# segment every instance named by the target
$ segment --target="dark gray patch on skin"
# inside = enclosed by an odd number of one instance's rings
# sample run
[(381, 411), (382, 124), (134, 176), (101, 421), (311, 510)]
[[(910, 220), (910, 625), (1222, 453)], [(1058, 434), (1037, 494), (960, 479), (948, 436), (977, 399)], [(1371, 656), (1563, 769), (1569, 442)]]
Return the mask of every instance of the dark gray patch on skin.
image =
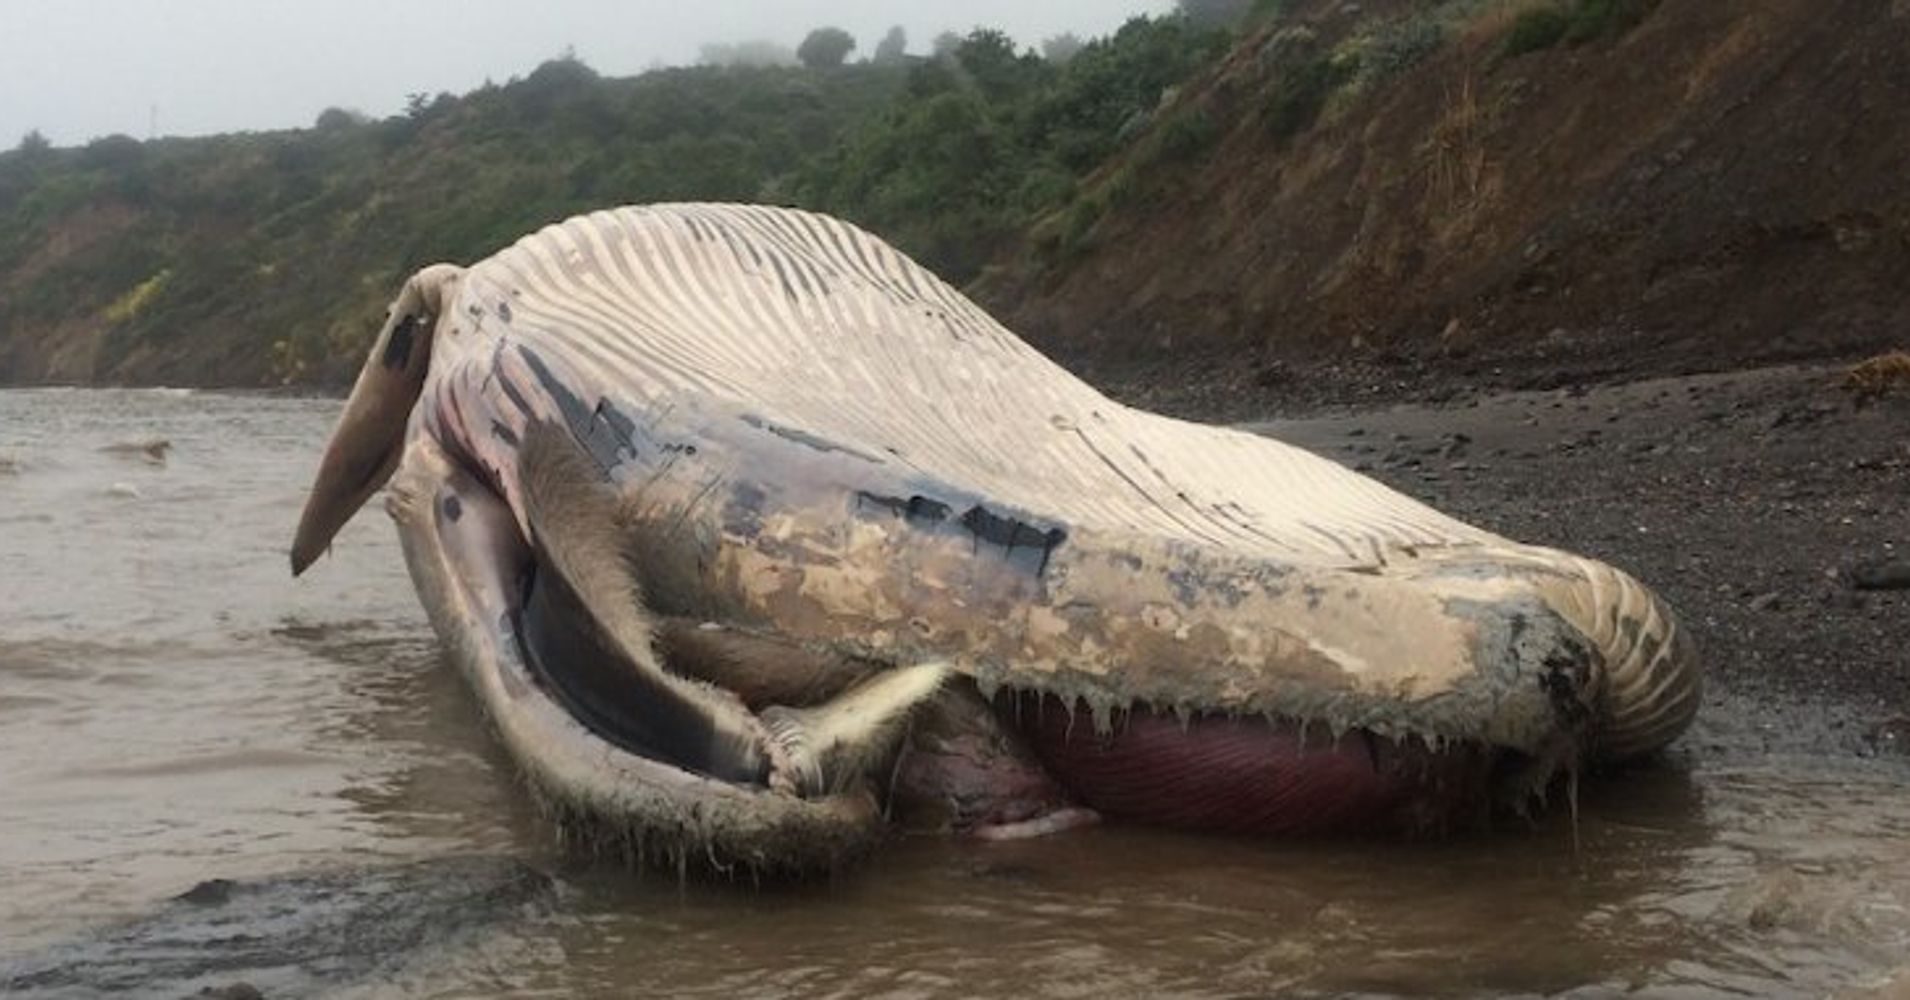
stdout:
[(444, 497), (443, 506), (444, 513), (447, 519), (454, 523), (462, 517), (462, 503), (455, 494)]
[(744, 414), (739, 418), (747, 425), (824, 453), (839, 453), (878, 465), (884, 464), (882, 459), (805, 431), (776, 424), (753, 414)]
[(492, 375), (507, 398), (522, 416), (530, 417), (533, 411), (528, 400), (523, 394), (522, 390), (507, 375), (501, 374), (494, 366)]
[(1536, 684), (1545, 696), (1556, 718), (1553, 724), (1563, 732), (1580, 732), (1590, 720), (1592, 708), (1586, 697), (1597, 655), (1584, 635), (1536, 599), (1505, 604), (1455, 599), (1445, 601), (1446, 612), (1477, 624), (1476, 657), (1482, 675), (1497, 679), (1487, 682), (1505, 691), (1510, 683)]
[(512, 311), (507, 301), (499, 301), (495, 308), (500, 318), (507, 324), (511, 322), (512, 318)]
[(1198, 579), (1196, 571), (1187, 567), (1179, 567), (1169, 571), (1164, 579), (1174, 588), (1177, 600), (1185, 606), (1192, 606), (1197, 602), (1204, 588), (1203, 581)]
[(886, 510), (912, 524), (926, 528), (944, 522), (952, 511), (948, 504), (917, 494), (906, 498), (874, 494), (860, 490), (856, 495), (858, 509), (866, 506)]
[(519, 443), (517, 434), (501, 422), (493, 421), (491, 429), (493, 436), (515, 448)]
[(415, 342), (419, 319), (416, 315), (405, 314), (392, 329), (379, 362), (388, 369), (399, 370), (407, 366)]
[(206, 906), (223, 904), (229, 901), (237, 884), (229, 879), (215, 878), (200, 882), (188, 890), (174, 897), (177, 901)]
[(1070, 600), (1055, 607), (1055, 611), (1063, 617), (1073, 621), (1089, 620), (1102, 614), (1099, 606), (1092, 602), (1080, 600)]
[(959, 523), (971, 533), (978, 543), (984, 541), (1001, 546), (1012, 561), (1019, 552), (1036, 553), (1034, 571), (1038, 575), (1045, 571), (1052, 551), (1067, 539), (1067, 531), (1058, 527), (1043, 529), (1029, 524), (1019, 519), (998, 514), (981, 505), (976, 505), (963, 514)]
[[(560, 415), (574, 437), (581, 442), (587, 438), (594, 414), (592, 408), (586, 406), (573, 390), (557, 377), (539, 355), (530, 348), (520, 344), (518, 348), (520, 354), (539, 381), (543, 389), (556, 405)], [(592, 458), (599, 457), (592, 451)]]
[[(1455, 560), (1433, 568), (1428, 576), (1433, 579), (1450, 578), (1483, 580), (1500, 578), (1510, 575), (1530, 576), (1541, 575), (1559, 578), (1571, 578), (1573, 574), (1551, 567), (1521, 564), (1515, 568), (1502, 563), (1485, 560)], [(1417, 552), (1402, 545), (1402, 550), (1416, 557)]]
[(768, 495), (760, 488), (752, 483), (739, 481), (734, 485), (723, 511), (723, 525), (725, 531), (744, 538), (754, 538), (761, 533), (761, 517)]
[(608, 400), (600, 399), (595, 407), (586, 407), (581, 398), (558, 378), (538, 354), (527, 347), (519, 345), (520, 353), (558, 409), (566, 426), (606, 477), (612, 469), (635, 456), (633, 438), (636, 428), (634, 423)]
[(621, 442), (622, 446), (634, 455), (634, 440), (637, 430), (636, 424), (620, 409), (605, 399), (600, 399), (594, 413), (597, 424), (607, 427), (615, 440)]

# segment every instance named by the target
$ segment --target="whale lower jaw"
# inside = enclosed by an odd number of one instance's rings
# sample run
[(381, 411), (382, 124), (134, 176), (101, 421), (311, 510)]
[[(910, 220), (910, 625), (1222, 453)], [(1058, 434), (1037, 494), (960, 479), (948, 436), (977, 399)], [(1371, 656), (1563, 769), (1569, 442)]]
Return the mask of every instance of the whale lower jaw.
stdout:
[(425, 438), (411, 443), (387, 498), (412, 577), (431, 622), (518, 769), (567, 843), (648, 866), (716, 871), (760, 877), (826, 871), (856, 857), (873, 845), (883, 832), (875, 790), (861, 782), (797, 795), (758, 783), (704, 775), (633, 749), (644, 737), (640, 720), (579, 711), (576, 699), (551, 673), (564, 665), (537, 663), (526, 637), (527, 588), (539, 569), (506, 504)]

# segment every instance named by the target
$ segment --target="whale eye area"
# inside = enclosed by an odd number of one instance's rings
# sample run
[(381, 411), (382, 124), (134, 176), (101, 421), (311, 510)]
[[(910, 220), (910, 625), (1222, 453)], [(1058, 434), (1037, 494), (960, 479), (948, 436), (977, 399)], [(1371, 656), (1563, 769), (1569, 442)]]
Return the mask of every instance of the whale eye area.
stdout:
[(415, 315), (406, 313), (393, 328), (380, 357), (380, 362), (385, 368), (395, 370), (404, 368), (408, 364), (420, 319)]

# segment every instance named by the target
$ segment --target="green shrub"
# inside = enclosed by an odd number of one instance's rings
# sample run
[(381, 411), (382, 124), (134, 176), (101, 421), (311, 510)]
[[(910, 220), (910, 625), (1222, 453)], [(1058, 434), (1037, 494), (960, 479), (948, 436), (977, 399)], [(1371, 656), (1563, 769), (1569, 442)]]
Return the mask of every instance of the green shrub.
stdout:
[(1503, 57), (1508, 58), (1565, 44), (1578, 45), (1604, 38), (1622, 35), (1641, 23), (1656, 6), (1658, 0), (1571, 0), (1570, 4), (1556, 3), (1527, 10), (1519, 15), (1507, 37), (1502, 52)]
[(1092, 229), (1105, 212), (1105, 204), (1099, 198), (1084, 198), (1074, 203), (1067, 213), (1065, 225), (1061, 237), (1061, 251), (1064, 256), (1070, 256), (1090, 247)]
[(1506, 37), (1502, 50), (1503, 57), (1509, 58), (1554, 47), (1564, 40), (1573, 27), (1572, 17), (1563, 7), (1547, 5), (1526, 10), (1518, 15)]
[(1357, 71), (1357, 60), (1338, 60), (1322, 54), (1287, 73), (1275, 86), (1265, 113), (1266, 126), (1275, 138), (1284, 141), (1307, 129), (1316, 121), (1332, 92)]
[(1656, 0), (1576, 0), (1564, 40), (1569, 44), (1580, 44), (1606, 37), (1622, 35), (1641, 23), (1656, 6)]
[(1218, 136), (1219, 130), (1205, 110), (1193, 109), (1172, 117), (1161, 129), (1157, 146), (1160, 159), (1171, 162), (1191, 159), (1211, 146)]
[(1368, 85), (1379, 83), (1412, 67), (1440, 48), (1446, 39), (1445, 25), (1434, 17), (1422, 15), (1407, 17), (1387, 23), (1375, 33), (1361, 54), (1360, 77)]

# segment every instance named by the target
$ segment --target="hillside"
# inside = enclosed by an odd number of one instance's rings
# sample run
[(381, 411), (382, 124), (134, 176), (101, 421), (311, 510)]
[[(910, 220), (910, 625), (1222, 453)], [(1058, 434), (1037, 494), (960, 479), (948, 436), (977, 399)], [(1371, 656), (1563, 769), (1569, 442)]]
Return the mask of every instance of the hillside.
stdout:
[(793, 202), (843, 214), (877, 229), (955, 281), (969, 277), (1033, 218), (1072, 194), (1075, 182), (1132, 137), (1164, 91), (1226, 50), (1229, 34), (1171, 15), (1133, 19), (1112, 36), (1073, 46), (1064, 60), (1018, 51), (1002, 33), (979, 28), (938, 55), (819, 67), (694, 67), (606, 80), (572, 58), (549, 61), (526, 78), (461, 96), (416, 97), (406, 114), (372, 122), (339, 109), (325, 112), (310, 130), (145, 142), (114, 135), (78, 149), (53, 149), (31, 137), (0, 157), (0, 384), (65, 383), (225, 385), (342, 384), (356, 370), (385, 303), (406, 274), (434, 261), (474, 261), (543, 224), (584, 210), (667, 199)]
[(330, 110), (310, 130), (140, 142), (118, 135), (72, 150), (27, 143), (0, 155), (0, 383), (336, 384), (349, 380), (391, 290), (419, 265), (478, 259), (537, 226), (592, 207), (671, 199), (760, 200), (820, 208), (863, 223), (948, 277), (1059, 359), (1131, 398), (1170, 409), (1239, 415), (1314, 398), (1688, 371), (1869, 352), (1910, 340), (1910, 196), (1903, 141), (1910, 127), (1910, 0), (1366, 0), (1261, 0), (1231, 33), (1181, 15), (1141, 18), (1061, 59), (1017, 51), (1007, 36), (981, 28), (939, 56), (823, 69), (693, 67), (609, 80), (566, 58), (503, 86), (415, 101), (406, 114), (377, 122)]
[(1320, 390), (1342, 395), (1435, 380), (1553, 384), (1566, 379), (1726, 367), (1778, 359), (1848, 355), (1910, 340), (1910, 180), (1905, 157), (1910, 105), (1910, 5), (1899, 0), (1403, 2), (1309, 3), (1254, 32), (1158, 115), (1153, 135), (1115, 157), (993, 267), (976, 289), (986, 303), (1046, 349), (1141, 399), (1178, 408), (1237, 409)]
[(408, 273), (427, 262), (479, 258), (536, 226), (609, 203), (688, 198), (758, 199), (806, 158), (828, 148), (849, 124), (887, 104), (907, 75), (901, 67), (853, 66), (822, 74), (796, 69), (703, 68), (659, 71), (628, 80), (603, 79), (575, 60), (557, 60), (506, 86), (414, 103), (408, 114), (376, 122), (328, 110), (313, 129), (145, 142), (113, 136), (74, 150), (23, 147), (0, 157), (0, 383), (68, 382), (251, 385), (348, 380), (391, 293)]

